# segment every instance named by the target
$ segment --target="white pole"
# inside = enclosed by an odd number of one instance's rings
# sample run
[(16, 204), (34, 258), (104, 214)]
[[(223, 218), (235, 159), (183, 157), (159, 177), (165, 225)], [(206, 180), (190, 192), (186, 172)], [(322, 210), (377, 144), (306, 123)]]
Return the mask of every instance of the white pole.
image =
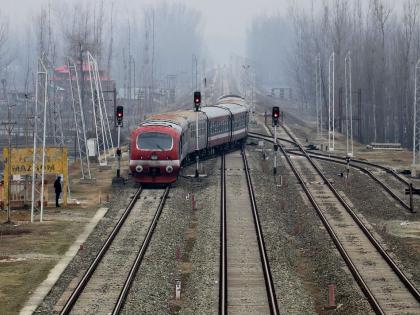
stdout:
[(348, 107), (348, 79), (347, 75), (348, 71), (347, 66), (348, 68), (348, 57), (349, 55), (347, 54), (344, 61), (345, 61), (345, 103), (345, 107), (346, 127), (346, 154), (348, 157), (349, 153), (349, 134)]
[(318, 91), (320, 110), (320, 133), (321, 139), (323, 136), (323, 110), (322, 93), (322, 84), (321, 65), (321, 56), (319, 53), (318, 58), (318, 65), (319, 83), (319, 91)]
[(329, 70), (328, 89), (328, 150), (330, 150), (331, 146), (331, 57), (330, 55), (329, 61), (329, 65), (328, 70)]
[(351, 148), (351, 155), (353, 158), (354, 153), (353, 148), (353, 118), (352, 99), (352, 64), (351, 53), (349, 50), (349, 86), (350, 92), (349, 96), (350, 106), (350, 130)]
[(417, 108), (418, 104), (418, 94), (417, 96), (418, 90), (418, 83), (419, 85), (418, 78), (418, 71), (420, 68), (420, 59), (419, 59), (416, 64), (415, 70), (415, 74), (414, 95), (414, 113), (413, 134), (413, 166), (416, 165), (417, 161), (416, 157), (417, 153), (418, 142), (419, 140), (417, 136), (419, 132), (418, 128), (419, 120), (417, 116), (418, 114)]
[(416, 109), (417, 103), (417, 64), (418, 64), (420, 60), (418, 60), (415, 69), (414, 78), (415, 76), (414, 85), (414, 95), (413, 114), (413, 119), (414, 117), (413, 126), (413, 154), (412, 161), (413, 167), (416, 163), (416, 121), (417, 107)]
[(315, 65), (315, 91), (316, 89), (315, 97), (316, 115), (317, 134), (318, 137), (320, 132), (319, 123), (319, 94), (318, 96), (319, 89), (318, 84), (319, 86), (318, 79), (318, 56), (317, 54)]
[(33, 153), (32, 174), (32, 182), (31, 209), (31, 223), (35, 222), (34, 221), (34, 217), (35, 197), (36, 172), (37, 162), (37, 143), (38, 121), (38, 104), (39, 88), (39, 84), (38, 80), (40, 72), (39, 71), (39, 66), (38, 64), (38, 69), (36, 85), (35, 96), (34, 130), (33, 131)]
[(334, 127), (335, 121), (335, 54), (333, 51), (332, 56), (332, 151), (334, 151), (335, 147), (335, 125)]
[(40, 222), (43, 222), (44, 200), (44, 188), (45, 170), (45, 166), (46, 144), (46, 132), (47, 116), (48, 86), (48, 74), (47, 70), (43, 64), (41, 59), (41, 63), (44, 69), (45, 73), (45, 81), (44, 102), (44, 106), (43, 127), (42, 152), (42, 161), (41, 182), (41, 192), (40, 199), (41, 203), (40, 210)]

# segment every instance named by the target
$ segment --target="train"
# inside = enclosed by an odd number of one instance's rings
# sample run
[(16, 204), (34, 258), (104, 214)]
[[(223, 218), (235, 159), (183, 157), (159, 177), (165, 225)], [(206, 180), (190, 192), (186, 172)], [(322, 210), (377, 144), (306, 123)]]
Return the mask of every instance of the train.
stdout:
[(194, 159), (196, 155), (205, 156), (235, 145), (241, 144), (247, 138), (249, 121), (249, 111), (245, 99), (237, 95), (226, 95), (219, 98), (214, 105), (201, 107), (199, 111), (189, 110), (179, 110), (171, 112), (153, 115), (139, 125), (130, 135), (130, 157), (129, 168), (135, 182), (142, 184), (169, 184), (176, 181), (182, 168), (188, 160)]

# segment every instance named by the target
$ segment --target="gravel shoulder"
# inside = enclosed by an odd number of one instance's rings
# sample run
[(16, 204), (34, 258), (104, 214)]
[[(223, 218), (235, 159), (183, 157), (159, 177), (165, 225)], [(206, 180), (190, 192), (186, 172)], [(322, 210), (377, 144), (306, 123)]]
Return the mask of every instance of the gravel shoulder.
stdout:
[(37, 308), (36, 313), (47, 314), (56, 314), (61, 310), (61, 306), (67, 299), (62, 295), (66, 292), (66, 298), (68, 295), (68, 285), (75, 286), (84, 273), (99, 250), (125, 208), (129, 202), (129, 197), (135, 192), (136, 188), (132, 185), (126, 185), (123, 187), (116, 187), (112, 188), (110, 202), (106, 206), (110, 208), (102, 220), (98, 224), (86, 241), (84, 245), (84, 249), (79, 251), (77, 255), (75, 256), (44, 300), (41, 305)]
[[(212, 159), (202, 162), (208, 177), (197, 180), (190, 178), (180, 177), (171, 192), (159, 221), (154, 235), (127, 299), (122, 314), (217, 314), (218, 288), (218, 275), (219, 205), (218, 174), (220, 166), (219, 159)], [(181, 280), (181, 300), (174, 300), (174, 281), (178, 276)], [(194, 165), (184, 169), (184, 174), (192, 174), (194, 170)], [(192, 210), (192, 193), (196, 201), (196, 210)]]
[(352, 170), (348, 181), (335, 175), (343, 171), (343, 167), (325, 162), (318, 162), (319, 165), (330, 174), (334, 182), (334, 186), (343, 193), (354, 206), (354, 210), (369, 223), (371, 229), (382, 241), (390, 253), (400, 266), (419, 288), (420, 284), (420, 268), (418, 264), (418, 258), (420, 255), (420, 227), (418, 214), (412, 214), (404, 209), (392, 199), (376, 184), (366, 175), (358, 171)]

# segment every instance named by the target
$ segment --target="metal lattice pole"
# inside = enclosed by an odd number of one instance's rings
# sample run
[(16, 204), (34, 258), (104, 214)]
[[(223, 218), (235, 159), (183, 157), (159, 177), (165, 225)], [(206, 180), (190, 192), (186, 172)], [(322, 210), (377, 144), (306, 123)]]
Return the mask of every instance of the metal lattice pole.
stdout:
[[(109, 138), (109, 144), (108, 148), (110, 149), (114, 149), (114, 147), (109, 120), (108, 114), (103, 92), (101, 80), (99, 75), (99, 71), (97, 62), (95, 60), (95, 69), (96, 75), (98, 82), (99, 89), (102, 103), (103, 111), (105, 117), (105, 121), (106, 125), (105, 124), (106, 133), (105, 131), (106, 134)], [(114, 151), (114, 155), (115, 157), (115, 153)], [(131, 90), (130, 93), (131, 95)]]
[(72, 106), (75, 125), (76, 135), (79, 154), (81, 171), (82, 179), (92, 179), (91, 175), (90, 164), (88, 153), (85, 121), (80, 92), (78, 74), (77, 68), (75, 63), (69, 58), (67, 63), (69, 71), (69, 78), (70, 88), (72, 100)]
[[(43, 222), (44, 198), (44, 189), (45, 167), (45, 157), (46, 135), (46, 120), (48, 96), (48, 71), (41, 57), (38, 61), (38, 69), (36, 83), (34, 121), (33, 153), (32, 174), (32, 187), (31, 210), (31, 222), (34, 222), (34, 212), (36, 208), (36, 195), (39, 194), (40, 206), (40, 222)], [(37, 185), (36, 180), (40, 175), (41, 179), (41, 187), (39, 191), (36, 186)], [(38, 147), (41, 143), (41, 148)]]
[[(97, 142), (98, 156), (98, 160), (101, 165), (102, 162), (105, 166), (107, 164), (106, 147), (106, 143), (104, 131), (103, 117), (99, 99), (99, 95), (96, 83), (94, 87), (94, 80), (95, 80), (93, 71), (94, 65), (94, 59), (92, 55), (87, 51), (88, 61), (88, 65), (89, 75), (91, 90), (91, 97), (93, 110), (95, 129)], [(100, 152), (102, 148), (102, 153)]]
[(109, 135), (107, 131), (106, 120), (106, 114), (102, 100), (103, 100), (102, 90), (101, 89), (99, 73), (97, 69), (97, 64), (96, 59), (92, 59), (93, 61), (94, 81), (96, 92), (97, 99), (98, 103), (97, 103), (99, 111), (101, 123), (102, 132), (104, 137), (105, 148), (105, 152), (104, 150), (105, 155), (110, 152), (110, 147), (111, 149)]
[(413, 168), (417, 165), (419, 161), (420, 137), (420, 59), (416, 62), (415, 71), (414, 94), (414, 104), (413, 109), (414, 109), (413, 138)]

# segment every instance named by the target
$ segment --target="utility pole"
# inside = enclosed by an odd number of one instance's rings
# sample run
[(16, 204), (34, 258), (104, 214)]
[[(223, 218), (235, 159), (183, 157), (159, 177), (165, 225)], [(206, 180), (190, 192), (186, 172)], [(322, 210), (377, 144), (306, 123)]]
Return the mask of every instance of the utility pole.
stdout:
[[(80, 71), (80, 106), (82, 110), (83, 112), (84, 110), (84, 106), (85, 86), (85, 82), (83, 66), (83, 46), (81, 42), (79, 44), (79, 51)], [(88, 128), (88, 130), (86, 130), (87, 132), (92, 128)]]
[(328, 103), (328, 151), (334, 151), (335, 141), (335, 52), (332, 52), (329, 59), (329, 85), (328, 90), (329, 94)]
[(351, 54), (349, 50), (345, 58), (345, 100), (346, 122), (346, 144), (347, 156), (353, 156), (353, 119), (352, 96), (352, 76), (351, 67), (352, 69)]
[(11, 180), (12, 176), (11, 171), (11, 151), (12, 147), (11, 143), (13, 127), (17, 123), (11, 121), (11, 105), (8, 98), (6, 88), (7, 81), (3, 78), (1, 81), (3, 89), (4, 100), (5, 100), (8, 107), (8, 117), (6, 122), (2, 122), (2, 124), (5, 128), (8, 134), (8, 143), (7, 172), (7, 219), (6, 224), (11, 224), (12, 222), (10, 218), (11, 210)]

